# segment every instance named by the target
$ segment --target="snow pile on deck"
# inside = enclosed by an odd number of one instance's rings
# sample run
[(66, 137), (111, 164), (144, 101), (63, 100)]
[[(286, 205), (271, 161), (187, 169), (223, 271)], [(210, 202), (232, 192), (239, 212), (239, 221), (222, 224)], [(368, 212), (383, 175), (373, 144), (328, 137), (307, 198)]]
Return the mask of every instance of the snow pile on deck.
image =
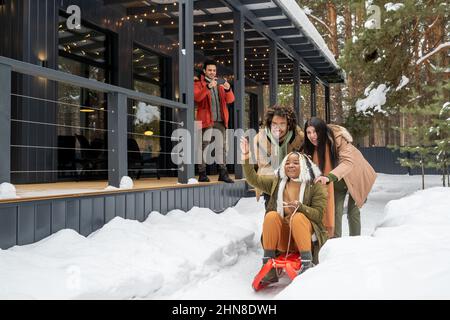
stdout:
[(0, 199), (18, 198), (17, 193), (16, 195), (16, 190), (15, 186), (9, 183), (8, 183), (5, 182), (0, 184)]
[(329, 240), (324, 246), (320, 254), (320, 264), (302, 275), (276, 297), (278, 299), (425, 299), (450, 299), (450, 257), (449, 253), (450, 243), (450, 212), (449, 208), (450, 188), (434, 187), (388, 203), (385, 208), (385, 217), (378, 225), (372, 236), (351, 237)]

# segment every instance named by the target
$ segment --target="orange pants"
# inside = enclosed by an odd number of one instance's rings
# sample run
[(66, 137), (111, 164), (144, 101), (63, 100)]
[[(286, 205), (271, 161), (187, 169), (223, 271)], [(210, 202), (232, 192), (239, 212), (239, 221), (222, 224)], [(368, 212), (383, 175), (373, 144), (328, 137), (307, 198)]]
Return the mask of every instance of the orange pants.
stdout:
[[(263, 248), (266, 250), (277, 250), (281, 252), (286, 252), (288, 246), (289, 236), (289, 219), (284, 219), (275, 211), (270, 211), (265, 216), (263, 226)], [(292, 228), (291, 233), (291, 238), (289, 250), (296, 252), (311, 251), (313, 229), (310, 221), (303, 213), (297, 212), (291, 221)]]

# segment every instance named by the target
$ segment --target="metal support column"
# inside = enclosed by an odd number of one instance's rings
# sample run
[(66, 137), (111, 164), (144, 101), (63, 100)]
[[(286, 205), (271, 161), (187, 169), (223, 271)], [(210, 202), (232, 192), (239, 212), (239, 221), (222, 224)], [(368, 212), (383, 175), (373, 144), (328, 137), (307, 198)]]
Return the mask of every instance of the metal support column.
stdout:
[(128, 175), (128, 163), (127, 130), (127, 95), (120, 93), (108, 93), (108, 134), (108, 180), (110, 186), (119, 187), (121, 178)]
[(330, 93), (330, 89), (329, 85), (324, 85), (325, 93), (325, 121), (328, 123), (332, 122), (331, 121), (331, 116)]
[(316, 79), (314, 75), (312, 74), (311, 73), (310, 79), (311, 93), (310, 97), (311, 103), (311, 117), (315, 117), (317, 116), (316, 89)]
[[(234, 38), (234, 79), (234, 88), (235, 100), (234, 105), (235, 129), (244, 129), (245, 97), (245, 58), (244, 17), (242, 11), (234, 11), (234, 28), (233, 32)], [(243, 174), (242, 167), (239, 163), (240, 152), (238, 150), (240, 142), (235, 139), (234, 144), (237, 147), (234, 148), (235, 159), (234, 164), (235, 178), (238, 179), (243, 179)], [(232, 143), (230, 140), (228, 143)]]
[(186, 184), (190, 178), (194, 177), (195, 169), (194, 148), (200, 146), (194, 146), (194, 90), (193, 86), (194, 78), (194, 52), (193, 21), (194, 17), (193, 10), (193, 1), (189, 0), (179, 0), (179, 82), (180, 102), (187, 105), (187, 109), (180, 109), (178, 114), (183, 125), (183, 129), (187, 130), (190, 134), (192, 140), (186, 145), (191, 146), (190, 150), (184, 150), (184, 156), (185, 162), (179, 166), (178, 178), (178, 182)]
[(271, 40), (270, 39), (269, 66), (269, 77), (270, 81), (269, 85), (270, 95), (270, 107), (277, 104), (278, 100), (278, 49), (275, 41)]
[(258, 85), (257, 89), (258, 103), (258, 127), (264, 120), (264, 113), (265, 115), (264, 108), (264, 86), (262, 85)]
[(294, 100), (294, 108), (299, 126), (302, 127), (303, 125), (303, 120), (301, 116), (301, 76), (300, 65), (298, 61), (294, 59), (294, 68), (293, 72), (294, 82), (293, 92)]
[(6, 182), (10, 182), (11, 176), (11, 71), (11, 67), (6, 65), (0, 64), (0, 151), (1, 149), (0, 158), (0, 183)]

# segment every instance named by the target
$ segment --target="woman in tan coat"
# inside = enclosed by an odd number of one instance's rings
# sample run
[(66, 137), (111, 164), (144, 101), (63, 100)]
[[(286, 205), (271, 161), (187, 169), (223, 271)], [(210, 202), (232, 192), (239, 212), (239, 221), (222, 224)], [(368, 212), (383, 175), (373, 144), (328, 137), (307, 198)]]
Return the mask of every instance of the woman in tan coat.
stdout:
[(327, 125), (323, 120), (313, 117), (305, 123), (305, 135), (304, 152), (312, 157), (314, 161), (322, 171), (324, 175), (316, 179), (316, 183), (328, 184), (328, 188), (334, 188), (334, 204), (330, 196), (324, 218), (324, 224), (330, 234), (331, 231), (333, 211), (334, 208), (334, 237), (340, 237), (342, 233), (342, 219), (345, 196), (349, 192), (348, 213), (349, 230), (350, 236), (360, 235), (361, 231), (360, 214), (359, 209), (363, 206), (376, 179), (376, 173), (372, 167), (357, 148), (352, 145), (353, 140), (349, 132), (343, 127), (331, 124)]

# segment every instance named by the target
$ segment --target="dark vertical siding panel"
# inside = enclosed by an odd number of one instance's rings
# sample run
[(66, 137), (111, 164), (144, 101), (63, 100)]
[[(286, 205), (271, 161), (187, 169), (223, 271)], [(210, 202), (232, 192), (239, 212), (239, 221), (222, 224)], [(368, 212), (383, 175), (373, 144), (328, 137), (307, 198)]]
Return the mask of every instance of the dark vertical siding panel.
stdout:
[(196, 187), (194, 189), (193, 187), (194, 198), (193, 205), (198, 207), (199, 205), (200, 207), (200, 193), (199, 189), (201, 188)]
[(135, 205), (135, 195), (131, 193), (126, 195), (126, 219), (136, 220)]
[(175, 195), (175, 208), (178, 209), (183, 210), (182, 201), (182, 191), (184, 188), (182, 189), (174, 189)]
[(165, 215), (168, 211), (168, 194), (167, 190), (160, 190), (161, 200), (161, 209), (160, 213)]
[(224, 185), (226, 184), (220, 184), (219, 186), (220, 202), (220, 210), (224, 210), (226, 208), (225, 203), (225, 189)]
[(53, 201), (52, 204), (52, 213), (51, 220), (52, 218), (51, 229), (52, 227), (51, 232), (52, 234), (66, 228), (66, 205), (65, 201)]
[(224, 184), (220, 184), (219, 186), (218, 184), (219, 201), (219, 209), (220, 211), (224, 210), (224, 201), (223, 197), (224, 195), (223, 190), (224, 192)]
[(103, 197), (93, 198), (93, 212), (92, 227), (92, 231), (95, 231), (99, 229), (104, 225), (105, 221), (105, 198)]
[[(18, 245), (23, 245), (33, 243), (35, 238), (34, 234), (35, 218), (35, 209), (34, 205), (26, 205), (18, 207), (18, 231), (17, 229), (18, 235)], [(0, 213), (1, 215), (1, 210)]]
[(190, 210), (194, 205), (194, 192), (195, 188), (193, 187), (192, 187), (188, 189), (188, 210)]
[(79, 200), (70, 200), (67, 202), (66, 209), (66, 227), (74, 230), (78, 232), (80, 231), (80, 225), (79, 204)]
[(225, 194), (226, 204), (227, 208), (231, 207), (233, 203), (232, 203), (230, 195), (230, 192), (232, 188), (233, 187), (227, 184), (227, 186), (225, 190)]
[(184, 211), (189, 211), (188, 204), (188, 195), (189, 193), (187, 188), (183, 188), (181, 191), (182, 204), (181, 206)]
[(136, 219), (141, 222), (144, 221), (144, 193), (139, 193), (137, 194), (136, 195), (136, 206), (135, 211), (136, 215)]
[(206, 208), (210, 208), (211, 200), (211, 187), (209, 186), (205, 188), (205, 206)]
[(152, 211), (156, 211), (160, 213), (161, 213), (161, 195), (160, 191), (152, 191), (152, 195), (153, 205)]
[(223, 208), (225, 209), (229, 207), (229, 198), (228, 196), (229, 184), (224, 183), (222, 187), (222, 198)]
[(205, 207), (205, 190), (209, 187), (201, 187), (200, 190), (200, 201), (199, 206), (201, 207)]
[(209, 189), (209, 197), (210, 199), (209, 204), (209, 208), (214, 209), (216, 201), (214, 191), (214, 186), (210, 186)]
[(0, 209), (0, 249), (6, 249), (12, 246), (16, 245), (17, 241), (17, 232), (16, 234), (17, 226), (17, 207), (9, 207)]
[(105, 224), (112, 220), (115, 216), (116, 212), (116, 203), (115, 198), (114, 196), (110, 196), (105, 198)]
[(50, 235), (51, 233), (51, 206), (48, 202), (48, 204), (39, 204), (36, 206), (35, 219), (35, 241), (38, 241)]
[(92, 232), (93, 226), (93, 202), (92, 198), (87, 198), (89, 199), (81, 199), (80, 210), (80, 232), (83, 236), (87, 236)]
[(215, 203), (214, 210), (219, 211), (220, 209), (220, 200), (219, 185), (214, 185), (214, 193)]
[(234, 190), (235, 186), (234, 188), (230, 188), (228, 191), (228, 196), (230, 205), (234, 204)]
[(175, 190), (173, 189), (169, 189), (167, 192), (168, 201), (167, 208), (168, 212), (177, 208), (175, 201)]
[(119, 195), (115, 197), (116, 201), (116, 207), (115, 216), (121, 217), (124, 218), (126, 217), (126, 210), (125, 195)]
[(144, 201), (144, 217), (145, 221), (147, 219), (149, 214), (153, 211), (153, 201), (152, 197), (153, 193), (151, 192), (145, 192)]

